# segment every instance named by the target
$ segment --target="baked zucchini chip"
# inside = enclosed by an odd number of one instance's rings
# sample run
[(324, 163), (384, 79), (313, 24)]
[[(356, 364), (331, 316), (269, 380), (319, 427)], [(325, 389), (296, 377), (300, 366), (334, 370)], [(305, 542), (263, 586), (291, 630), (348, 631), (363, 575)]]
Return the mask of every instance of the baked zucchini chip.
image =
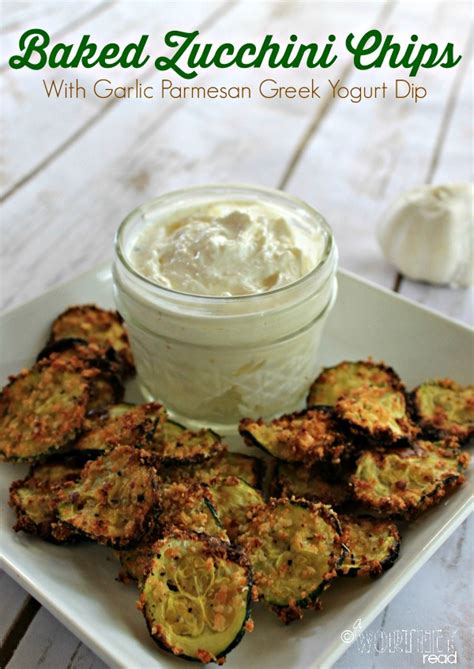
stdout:
[(319, 597), (335, 576), (344, 551), (341, 538), (341, 529), (335, 513), (327, 506), (302, 500), (272, 499), (265, 505), (257, 507), (245, 533), (239, 541), (246, 551), (250, 561), (258, 594), (276, 613), (283, 622), (288, 623), (301, 617), (304, 609), (319, 607)]
[(187, 429), (178, 423), (170, 420), (160, 422), (146, 448), (152, 452), (162, 464), (175, 464), (179, 463), (190, 464), (201, 462), (209, 459), (221, 453), (225, 448), (219, 435), (209, 429), (203, 429), (195, 431)]
[(117, 548), (131, 546), (139, 541), (153, 523), (153, 512), (156, 505), (157, 476), (145, 451), (127, 446), (119, 446), (94, 461), (89, 461), (82, 470), (80, 478), (76, 483), (66, 483), (58, 495), (58, 516), (60, 520), (75, 530), (96, 541)]
[(77, 540), (78, 536), (75, 532), (57, 520), (57, 501), (56, 492), (67, 481), (76, 481), (80, 475), (82, 464), (74, 460), (65, 460), (63, 461), (53, 461), (32, 467), (26, 479), (13, 482), (10, 488), (10, 504), (16, 512), (17, 521), (13, 529), (36, 535), (45, 540), (55, 543), (71, 542)]
[(206, 486), (196, 483), (189, 485), (182, 483), (170, 483), (160, 485), (158, 500), (160, 509), (157, 521), (162, 535), (166, 534), (175, 529), (181, 529), (216, 537), (225, 540), (229, 540), (220, 521), (215, 506), (215, 498), (211, 491)]
[(160, 470), (160, 474), (166, 481), (188, 481), (192, 480), (207, 483), (218, 477), (236, 476), (243, 479), (250, 485), (255, 488), (262, 488), (263, 480), (265, 469), (265, 465), (262, 459), (237, 453), (224, 451), (220, 454), (205, 462), (197, 465), (189, 465), (165, 466)]
[(82, 362), (84, 366), (96, 371), (90, 375), (90, 388), (89, 409), (99, 408), (120, 402), (124, 395), (124, 387), (120, 377), (121, 368), (118, 356), (111, 347), (105, 351), (95, 344), (91, 344), (76, 338), (61, 339), (45, 347), (37, 356), (37, 361), (47, 359), (51, 360), (58, 359), (65, 361)]
[(247, 630), (251, 630), (250, 609), (252, 584), (250, 568), (243, 554), (229, 544), (216, 539), (190, 533), (176, 533), (158, 541), (154, 547), (154, 555), (146, 578), (141, 585), (139, 605), (143, 612), (151, 635), (161, 648), (178, 656), (203, 663), (214, 662), (222, 664), (226, 656), (240, 641)]
[(451, 439), (433, 443), (421, 440), (415, 441), (411, 447), (391, 449), (387, 451), (364, 451), (357, 461), (357, 468), (351, 479), (354, 497), (364, 505), (391, 515), (409, 517), (439, 502), (448, 491), (462, 484), (465, 479), (464, 473), (469, 461), (469, 455), (456, 448), (458, 441)]
[(338, 400), (335, 407), (337, 414), (343, 423), (355, 434), (385, 445), (390, 445), (402, 440), (410, 441), (416, 437), (419, 430), (408, 417), (405, 395), (401, 392), (381, 387), (361, 387), (353, 390)]
[(367, 516), (358, 517), (346, 515), (338, 515), (343, 529), (343, 540), (345, 545), (349, 550), (338, 570), (339, 575), (350, 576), (364, 576), (368, 574), (373, 577), (378, 575), (392, 567), (399, 554), (400, 544), (400, 536), (396, 524), (389, 520), (378, 519)]
[(212, 478), (232, 476), (242, 479), (249, 485), (254, 488), (261, 489), (263, 485), (263, 481), (265, 474), (265, 464), (263, 459), (239, 453), (225, 452), (210, 462), (210, 467), (206, 467), (207, 471)]
[(311, 468), (302, 467), (292, 463), (279, 462), (275, 472), (274, 487), (276, 495), (289, 498), (294, 497), (303, 498), (310, 501), (320, 502), (338, 508), (343, 507), (351, 498), (348, 482), (343, 480), (333, 481), (324, 475), (320, 468), (316, 465)]
[(426, 434), (436, 437), (443, 437), (452, 436), (456, 437), (461, 441), (468, 441), (474, 434), (474, 385), (463, 386), (449, 379), (443, 379), (423, 383), (411, 392), (411, 402), (418, 422)]
[(399, 377), (393, 369), (382, 362), (377, 363), (370, 359), (356, 362), (344, 361), (332, 367), (325, 368), (312, 384), (307, 399), (307, 406), (323, 405), (334, 406), (339, 398), (355, 388), (363, 386), (376, 386), (396, 390), (404, 391), (404, 387)]
[(49, 345), (61, 339), (78, 338), (97, 345), (102, 348), (104, 352), (110, 347), (116, 351), (121, 362), (122, 374), (128, 375), (134, 372), (134, 362), (127, 334), (123, 324), (123, 320), (118, 312), (102, 309), (93, 304), (70, 307), (56, 318), (52, 324)]
[(254, 420), (246, 417), (240, 421), (239, 431), (248, 446), (257, 446), (276, 458), (289, 462), (300, 462), (310, 465), (319, 461), (328, 460), (336, 463), (340, 462), (341, 456), (350, 449), (349, 439), (342, 435), (335, 422), (332, 407), (317, 407), (297, 413), (285, 415), (270, 422), (266, 422), (262, 419)]
[(246, 529), (253, 510), (257, 506), (264, 504), (263, 496), (258, 491), (243, 480), (236, 477), (217, 478), (209, 483), (209, 489), (212, 495), (218, 515), (231, 541), (236, 541), (239, 537)]
[(89, 414), (87, 426), (91, 428), (74, 444), (74, 451), (84, 453), (91, 457), (106, 452), (119, 445), (128, 445), (138, 448), (149, 449), (158, 424), (164, 422), (166, 418), (166, 410), (158, 403), (152, 402), (147, 404), (137, 405), (120, 404), (109, 408), (105, 411)]
[(0, 459), (14, 461), (34, 461), (66, 449), (82, 430), (89, 401), (89, 381), (84, 375), (84, 367), (59, 360), (46, 360), (35, 364), (31, 370), (25, 370), (10, 379), (9, 383), (0, 393)]
[(186, 530), (216, 537), (224, 541), (228, 541), (228, 537), (219, 520), (215, 508), (211, 502), (212, 498), (206, 487), (196, 484), (171, 483), (160, 486), (158, 494), (159, 511), (156, 516), (156, 524), (145, 536), (135, 548), (118, 552), (123, 571), (120, 576), (123, 580), (124, 576), (134, 580), (141, 581), (153, 555), (153, 545), (157, 539), (176, 530)]

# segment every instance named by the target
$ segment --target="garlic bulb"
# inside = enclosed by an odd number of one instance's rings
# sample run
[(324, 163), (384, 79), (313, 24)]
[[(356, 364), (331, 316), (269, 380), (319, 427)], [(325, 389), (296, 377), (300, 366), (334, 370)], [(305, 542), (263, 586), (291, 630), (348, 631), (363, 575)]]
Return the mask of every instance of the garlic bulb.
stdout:
[(436, 284), (448, 284), (453, 287), (468, 286), (474, 281), (473, 254), (474, 220), (473, 205), (474, 185), (460, 183), (434, 186), (428, 185), (419, 186), (399, 196), (384, 215), (378, 225), (377, 234), (378, 240), (386, 259), (396, 266), (401, 273), (411, 279), (425, 281)]

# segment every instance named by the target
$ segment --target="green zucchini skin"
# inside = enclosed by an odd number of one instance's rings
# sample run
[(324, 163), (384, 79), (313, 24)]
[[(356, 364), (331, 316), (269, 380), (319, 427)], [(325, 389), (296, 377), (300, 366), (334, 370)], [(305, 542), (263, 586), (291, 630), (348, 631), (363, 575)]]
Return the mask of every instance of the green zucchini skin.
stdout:
[[(465, 481), (465, 471), (469, 462), (469, 454), (459, 449), (457, 440), (451, 438), (434, 443), (421, 440), (414, 441), (408, 448), (396, 448), (381, 450), (363, 451), (358, 459), (355, 472), (350, 479), (354, 497), (366, 507), (372, 508), (390, 517), (410, 520), (441, 500), (448, 492)], [(385, 494), (381, 494), (380, 472), (384, 473)], [(407, 478), (407, 467), (412, 467), (412, 476)], [(403, 474), (399, 472), (400, 462), (403, 466)], [(375, 488), (377, 481), (379, 485), (378, 493)]]
[[(346, 549), (342, 542), (342, 530), (336, 514), (328, 505), (316, 504), (303, 499), (272, 499), (267, 504), (256, 508), (245, 534), (238, 540), (247, 552), (254, 574), (254, 580), (259, 596), (277, 615), (281, 621), (287, 624), (302, 617), (303, 609), (319, 608), (319, 597), (337, 575), (337, 568), (345, 557)], [(316, 540), (324, 543), (325, 551), (315, 551)], [(298, 569), (307, 570), (310, 565), (310, 574), (302, 576)], [(308, 514), (299, 512), (295, 517), (293, 508), (304, 509)], [(313, 555), (308, 559), (308, 553)]]
[[(354, 556), (360, 562), (359, 566), (348, 566), (343, 559), (338, 569), (338, 576), (353, 577), (369, 575), (374, 578), (391, 568), (399, 556), (400, 546), (400, 535), (397, 527), (393, 521), (375, 518), (368, 515), (353, 516), (346, 514), (339, 517), (343, 530), (345, 544), (347, 551), (346, 557)], [(350, 541), (350, 525), (363, 527), (366, 532), (372, 532), (378, 539), (378, 545), (381, 537), (385, 534), (386, 547), (376, 547), (381, 552), (378, 556), (373, 554), (366, 556), (363, 551), (367, 549), (367, 545), (361, 548)], [(368, 548), (370, 552), (370, 542)]]
[(251, 619), (252, 592), (253, 584), (251, 566), (245, 554), (240, 548), (213, 537), (193, 532), (174, 531), (154, 544), (155, 553), (161, 551), (166, 541), (171, 540), (200, 542), (209, 550), (209, 554), (215, 554), (222, 558), (235, 563), (244, 569), (247, 583), (246, 587), (245, 610), (245, 615), (238, 633), (233, 637), (229, 644), (214, 657), (209, 657), (205, 660), (187, 654), (183, 652), (178, 653), (162, 638), (155, 631), (151, 616), (147, 615), (148, 609), (144, 593), (147, 579), (152, 574), (153, 568), (152, 562), (144, 580), (140, 585), (141, 594), (138, 604), (144, 615), (148, 630), (152, 639), (162, 650), (189, 661), (202, 663), (213, 662), (221, 664), (229, 653), (239, 644), (247, 630), (247, 625)]
[(463, 386), (450, 379), (438, 379), (420, 384), (408, 394), (408, 404), (412, 417), (420, 426), (424, 437), (430, 440), (439, 440), (444, 438), (455, 437), (462, 444), (468, 443), (474, 435), (474, 385)]
[(245, 418), (240, 421), (239, 432), (248, 446), (255, 446), (277, 459), (290, 463), (301, 462), (307, 467), (319, 462), (330, 462), (334, 464), (338, 464), (352, 453), (353, 445), (348, 433), (342, 430), (338, 421), (333, 407), (321, 405), (290, 414), (286, 414), (268, 422), (261, 419), (256, 420)]
[(307, 399), (307, 407), (323, 404), (334, 406), (340, 397), (355, 388), (367, 385), (375, 385), (405, 391), (404, 385), (395, 370), (383, 362), (375, 362), (371, 359), (355, 361), (344, 361), (336, 365), (324, 368), (312, 384)]

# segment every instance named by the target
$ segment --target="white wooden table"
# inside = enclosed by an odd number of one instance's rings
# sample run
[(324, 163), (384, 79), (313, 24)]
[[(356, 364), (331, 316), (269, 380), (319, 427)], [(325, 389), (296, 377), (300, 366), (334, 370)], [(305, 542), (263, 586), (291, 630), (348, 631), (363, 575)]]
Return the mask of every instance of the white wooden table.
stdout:
[[(471, 180), (472, 52), (469, 2), (184, 2), (56, 1), (3, 3), (0, 72), (4, 128), (1, 189), (3, 197), (1, 275), (3, 309), (11, 308), (111, 256), (112, 240), (117, 225), (136, 204), (170, 189), (203, 182), (253, 182), (284, 189), (305, 199), (326, 215), (336, 234), (342, 266), (456, 319), (472, 324), (472, 291), (433, 287), (405, 279), (384, 261), (374, 238), (375, 225), (391, 198), (415, 184)], [(322, 41), (333, 31), (341, 41), (343, 35), (376, 27), (401, 37), (417, 33), (429, 41), (454, 42), (465, 58), (455, 70), (432, 69), (421, 72), (416, 81), (428, 89), (427, 101), (416, 103), (408, 99), (365, 100), (358, 104), (325, 96), (320, 100), (170, 100), (47, 99), (41, 79), (79, 78), (86, 87), (104, 75), (119, 86), (137, 78), (157, 87), (162, 76), (149, 65), (137, 75), (125, 70), (11, 71), (6, 64), (22, 32), (32, 26), (47, 29), (54, 38), (72, 42), (86, 32), (101, 42), (118, 41), (124, 44), (147, 32), (157, 40), (170, 28), (199, 29), (208, 41), (230, 39), (243, 42), (270, 33), (284, 41), (291, 32), (308, 41)], [(352, 646), (336, 667), (423, 667), (422, 654), (415, 649), (401, 657), (389, 647), (400, 631), (412, 629), (449, 638), (457, 652), (456, 663), (466, 668), (474, 664), (471, 609), (472, 519), (465, 522), (370, 627), (374, 642), (366, 647)], [(0, 575), (0, 633), (4, 642), (1, 663), (11, 669), (98, 669), (105, 665), (5, 574)], [(331, 71), (209, 70), (198, 79), (200, 85), (255, 85), (270, 76), (283, 85), (304, 85), (312, 80), (340, 79), (350, 86), (395, 81), (391, 70), (356, 72), (343, 51)]]

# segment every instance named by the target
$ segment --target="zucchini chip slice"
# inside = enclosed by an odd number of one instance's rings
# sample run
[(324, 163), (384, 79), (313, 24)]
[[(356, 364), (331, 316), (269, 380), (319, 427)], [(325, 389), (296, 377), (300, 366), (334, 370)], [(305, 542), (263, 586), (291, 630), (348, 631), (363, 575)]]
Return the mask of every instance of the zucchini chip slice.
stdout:
[(166, 419), (166, 411), (160, 404), (152, 402), (147, 404), (137, 405), (120, 404), (110, 407), (107, 411), (89, 414), (88, 419), (88, 425), (92, 428), (79, 439), (74, 446), (74, 452), (82, 452), (92, 457), (110, 450), (118, 445), (127, 445), (139, 448), (148, 449), (157, 425)]
[(77, 540), (78, 536), (75, 532), (58, 521), (57, 516), (57, 501), (56, 492), (67, 481), (77, 481), (83, 465), (74, 460), (68, 461), (53, 461), (33, 467), (25, 479), (13, 482), (10, 488), (10, 504), (15, 510), (17, 517), (17, 521), (13, 529), (36, 535), (45, 540), (55, 543), (71, 542)]
[(417, 419), (424, 432), (436, 438), (451, 436), (457, 437), (461, 441), (466, 441), (474, 435), (474, 385), (462, 386), (449, 379), (443, 379), (423, 383), (411, 392), (411, 402)]
[(356, 362), (344, 361), (332, 367), (325, 368), (312, 384), (307, 399), (307, 406), (324, 405), (334, 406), (339, 398), (355, 388), (363, 386), (374, 386), (403, 391), (404, 387), (399, 377), (393, 369), (382, 362), (377, 363), (370, 359)]
[(214, 536), (227, 541), (228, 537), (220, 521), (214, 503), (214, 497), (211, 491), (205, 486), (198, 483), (189, 485), (182, 483), (171, 483), (160, 486), (158, 498), (159, 508), (158, 524), (163, 535), (175, 529), (180, 529), (192, 531), (210, 536)]
[(168, 420), (159, 424), (146, 448), (152, 452), (162, 464), (174, 464), (178, 463), (189, 464), (205, 461), (222, 452), (225, 448), (219, 435), (209, 429), (202, 429), (197, 431), (189, 430), (174, 421)]
[(400, 536), (396, 524), (389, 520), (377, 519), (367, 516), (358, 517), (346, 515), (338, 515), (343, 529), (343, 540), (345, 545), (349, 550), (338, 570), (339, 575), (350, 576), (363, 576), (368, 574), (374, 577), (389, 569), (394, 563), (398, 556), (400, 547)]
[(216, 479), (209, 484), (209, 488), (216, 506), (218, 517), (220, 518), (230, 540), (235, 542), (246, 529), (253, 510), (257, 506), (264, 504), (263, 495), (243, 480), (236, 477), (229, 477)]
[(343, 556), (340, 526), (336, 515), (328, 506), (295, 499), (272, 499), (265, 505), (257, 508), (245, 534), (241, 537), (240, 542), (246, 551), (250, 561), (258, 594), (276, 613), (283, 622), (287, 623), (302, 617), (302, 609), (319, 607), (319, 596), (329, 585)]
[(97, 345), (103, 349), (104, 353), (111, 347), (116, 351), (119, 357), (123, 374), (128, 375), (134, 372), (134, 362), (127, 334), (123, 324), (123, 320), (118, 312), (102, 309), (94, 305), (81, 305), (70, 307), (56, 318), (52, 324), (49, 345), (61, 339), (78, 338)]
[(357, 461), (357, 468), (351, 479), (354, 497), (365, 505), (391, 515), (409, 517), (439, 502), (449, 490), (461, 485), (465, 479), (463, 474), (469, 461), (469, 455), (456, 448), (457, 440), (452, 439), (433, 443), (419, 440), (410, 447), (391, 449), (387, 451), (364, 451)]
[(338, 400), (336, 404), (336, 411), (341, 420), (353, 433), (379, 443), (390, 445), (402, 440), (411, 440), (417, 436), (419, 430), (412, 422), (408, 416), (405, 395), (401, 392), (381, 387), (361, 387), (353, 390)]
[(105, 352), (95, 344), (91, 344), (76, 338), (60, 339), (45, 347), (37, 357), (37, 361), (46, 359), (53, 360), (60, 359), (64, 361), (82, 362), (86, 366), (95, 372), (90, 374), (90, 388), (89, 409), (99, 408), (118, 403), (123, 399), (124, 387), (120, 378), (120, 363), (116, 353), (111, 347)]
[(224, 451), (220, 454), (205, 462), (197, 465), (191, 465), (165, 466), (159, 473), (168, 481), (188, 481), (192, 480), (207, 483), (218, 477), (236, 476), (244, 480), (253, 487), (258, 488), (262, 488), (263, 480), (265, 469), (265, 465), (262, 459), (237, 453)]
[(215, 508), (211, 502), (212, 498), (206, 487), (198, 484), (186, 485), (182, 483), (173, 483), (160, 486), (158, 494), (159, 511), (156, 515), (156, 524), (145, 536), (135, 548), (118, 552), (123, 571), (120, 575), (122, 581), (124, 576), (140, 582), (144, 575), (154, 554), (153, 545), (157, 539), (178, 530), (191, 531), (219, 538), (224, 541), (228, 541), (228, 537), (219, 520)]
[(153, 511), (156, 504), (157, 477), (155, 469), (150, 464), (146, 452), (127, 446), (119, 446), (94, 461), (89, 461), (85, 466), (78, 481), (66, 483), (58, 494), (58, 516), (60, 520), (77, 531), (100, 543), (116, 548), (126, 547), (137, 543), (149, 528), (153, 521)]
[(263, 481), (265, 474), (265, 464), (263, 460), (259, 458), (239, 453), (228, 452), (224, 452), (221, 456), (211, 461), (209, 466), (206, 466), (206, 471), (211, 478), (233, 476), (244, 480), (246, 483), (254, 488), (261, 489), (263, 485)]
[(11, 379), (0, 395), (0, 459), (14, 461), (34, 461), (67, 449), (72, 441), (82, 430), (89, 401), (89, 385), (82, 366), (59, 360), (46, 360), (35, 364), (31, 370), (25, 370)]
[(324, 475), (320, 467), (316, 465), (311, 468), (302, 467), (295, 464), (279, 462), (275, 474), (275, 488), (279, 497), (297, 497), (330, 505), (336, 508), (343, 507), (351, 498), (348, 482), (343, 480), (333, 481)]
[(147, 576), (141, 585), (139, 605), (143, 612), (152, 638), (165, 650), (178, 656), (204, 663), (213, 662), (222, 663), (227, 655), (240, 641), (246, 631), (253, 626), (249, 619), (252, 583), (250, 569), (244, 556), (229, 544), (215, 539), (189, 533), (177, 533), (158, 541), (153, 548), (155, 553)]
[(239, 431), (248, 446), (257, 446), (276, 458), (289, 462), (302, 462), (309, 465), (319, 461), (328, 460), (337, 463), (341, 461), (341, 456), (351, 448), (349, 441), (339, 430), (335, 422), (332, 407), (317, 407), (297, 413), (286, 415), (267, 423), (261, 419), (255, 420), (248, 418), (242, 419), (239, 426)]

